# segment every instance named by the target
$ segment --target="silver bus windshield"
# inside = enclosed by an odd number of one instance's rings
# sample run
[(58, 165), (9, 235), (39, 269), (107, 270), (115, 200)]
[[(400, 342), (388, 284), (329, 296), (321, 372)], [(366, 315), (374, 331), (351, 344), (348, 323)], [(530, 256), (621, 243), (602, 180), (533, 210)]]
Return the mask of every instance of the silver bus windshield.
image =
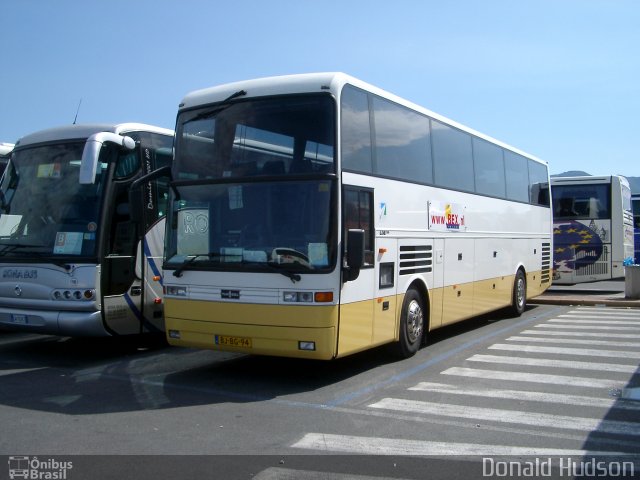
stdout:
[(16, 150), (0, 186), (0, 254), (6, 258), (27, 258), (92, 257), (96, 255), (97, 237), (99, 233), (99, 217), (106, 164), (101, 162), (95, 185), (80, 185), (78, 179), (84, 141), (38, 146)]

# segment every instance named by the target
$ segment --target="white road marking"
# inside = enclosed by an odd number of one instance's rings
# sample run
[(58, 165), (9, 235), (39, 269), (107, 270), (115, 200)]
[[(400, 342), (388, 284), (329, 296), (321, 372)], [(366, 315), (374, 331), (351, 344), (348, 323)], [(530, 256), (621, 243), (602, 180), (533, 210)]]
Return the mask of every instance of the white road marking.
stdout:
[(638, 321), (599, 319), (595, 316), (593, 320), (582, 317), (578, 319), (574, 319), (565, 318), (563, 316), (559, 316), (558, 318), (546, 320), (550, 323), (582, 324), (587, 325), (591, 324), (604, 325), (628, 325), (635, 326), (640, 328), (640, 322)]
[(545, 353), (567, 355), (578, 355), (590, 357), (604, 357), (611, 358), (634, 359), (640, 359), (640, 352), (625, 350), (616, 351), (612, 350), (587, 349), (575, 348), (548, 347), (542, 346), (519, 345), (499, 344), (495, 344), (488, 347), (491, 350), (497, 350), (512, 351), (532, 353)]
[(451, 367), (440, 374), (468, 377), (472, 377), (486, 379), (552, 384), (570, 386), (588, 387), (597, 388), (622, 388), (626, 385), (626, 381), (620, 381), (603, 379), (564, 376), (560, 375), (540, 374), (525, 372), (516, 372), (496, 371), (456, 367)]
[(434, 402), (428, 402), (404, 399), (386, 398), (368, 406), (373, 408), (429, 415), (464, 418), (479, 422), (487, 421), (568, 430), (575, 430), (587, 432), (596, 432), (624, 435), (636, 436), (640, 435), (640, 423), (608, 420), (603, 420), (599, 418), (593, 418), (569, 416), (510, 410), (446, 404)]
[(532, 391), (512, 390), (485, 388), (470, 388), (466, 386), (461, 386), (428, 382), (420, 382), (408, 390), (467, 396), (524, 401), (561, 404), (611, 409), (612, 408), (627, 410), (640, 410), (640, 402), (628, 401), (622, 400), (618, 398), (601, 398), (578, 395), (572, 395)]
[(454, 456), (472, 455), (483, 456), (505, 456), (509, 455), (528, 456), (565, 456), (576, 457), (588, 455), (605, 455), (622, 456), (626, 454), (619, 452), (596, 452), (587, 450), (559, 449), (535, 447), (525, 447), (502, 445), (495, 445), (399, 439), (392, 439), (380, 437), (369, 437), (315, 433), (308, 433), (291, 447), (324, 452), (337, 452), (359, 454), (392, 455), (423, 456), (431, 455)]
[(541, 328), (564, 329), (570, 330), (574, 329), (595, 330), (618, 331), (637, 332), (640, 330), (640, 327), (619, 326), (589, 325), (581, 325), (559, 324), (554, 324), (544, 323), (542, 324), (534, 325), (533, 329), (534, 328)]
[[(547, 330), (525, 330), (519, 333), (521, 334), (532, 335), (567, 336), (576, 337), (588, 337), (603, 338), (603, 333), (597, 332), (583, 332), (567, 331), (567, 332)], [(618, 333), (607, 333), (606, 338), (635, 339), (640, 339), (640, 334)]]
[(609, 346), (618, 347), (628, 347), (640, 349), (640, 342), (626, 342), (610, 340), (593, 340), (571, 339), (545, 338), (537, 338), (517, 336), (513, 336), (506, 339), (506, 341), (527, 342), (554, 343), (564, 344), (587, 345)]
[(543, 359), (523, 357), (501, 356), (478, 354), (467, 359), (467, 361), (514, 365), (521, 365), (542, 367), (561, 368), (587, 370), (600, 372), (635, 373), (637, 369), (636, 365), (628, 365), (577, 361), (550, 359)]

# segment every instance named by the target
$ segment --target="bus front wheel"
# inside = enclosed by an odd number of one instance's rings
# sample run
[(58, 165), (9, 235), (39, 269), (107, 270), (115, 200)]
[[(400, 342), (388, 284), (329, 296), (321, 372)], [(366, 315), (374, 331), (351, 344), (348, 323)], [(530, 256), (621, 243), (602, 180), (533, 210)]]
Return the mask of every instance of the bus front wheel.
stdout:
[(526, 278), (524, 273), (521, 269), (517, 271), (515, 278), (512, 296), (512, 301), (511, 310), (514, 316), (519, 316), (525, 311), (526, 305)]
[(418, 350), (421, 344), (425, 328), (425, 314), (424, 303), (419, 292), (415, 288), (410, 288), (406, 294), (403, 303), (400, 322), (399, 340), (396, 346), (396, 353), (402, 358), (407, 358), (413, 356)]

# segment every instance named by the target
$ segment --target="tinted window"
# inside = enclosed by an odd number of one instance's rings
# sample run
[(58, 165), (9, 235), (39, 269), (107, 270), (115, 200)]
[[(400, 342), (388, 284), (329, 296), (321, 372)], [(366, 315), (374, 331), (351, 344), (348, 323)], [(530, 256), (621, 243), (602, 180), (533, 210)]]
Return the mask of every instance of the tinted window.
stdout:
[(373, 96), (375, 134), (376, 162), (376, 173), (387, 176), (424, 183), (433, 183), (433, 178), (430, 139), (429, 119), (424, 116), (396, 104)]
[(506, 194), (504, 161), (502, 149), (481, 139), (473, 138), (473, 148), (476, 192), (501, 198), (505, 198)]
[(506, 185), (507, 199), (525, 202), (529, 202), (529, 183), (527, 159), (524, 157), (509, 151), (505, 151), (505, 165)]
[(432, 135), (435, 177), (435, 181), (439, 186), (468, 191), (474, 191), (474, 179), (471, 137), (465, 133), (436, 121), (432, 119)]
[(640, 199), (633, 199), (632, 204), (633, 208), (634, 220), (634, 227), (636, 228), (640, 228)]
[(258, 98), (225, 105), (207, 106), (199, 109), (180, 113), (178, 120), (175, 168), (178, 173), (175, 180), (192, 180), (210, 178), (234, 178), (259, 175), (282, 175), (312, 173), (326, 173), (334, 170), (333, 145), (335, 134), (335, 112), (333, 99), (327, 95), (284, 95), (271, 98)]
[(529, 159), (529, 170), (530, 192), (530, 202), (535, 205), (549, 206), (549, 185), (547, 167), (544, 165)]
[(348, 86), (343, 89), (342, 96), (341, 112), (342, 118), (341, 127), (342, 145), (342, 160), (344, 169), (368, 173), (372, 173), (371, 140), (369, 115), (368, 98), (366, 93)]
[(610, 218), (610, 186), (607, 184), (599, 184), (595, 185), (558, 185), (552, 187), (553, 205), (553, 213), (554, 219), (605, 219)]
[(346, 248), (349, 248), (346, 244), (347, 232), (350, 229), (363, 229), (365, 232), (365, 266), (372, 266), (374, 262), (373, 247), (374, 243), (373, 212), (372, 206), (373, 202), (373, 193), (369, 190), (361, 190), (353, 188), (346, 188), (344, 194), (344, 231), (343, 236)]

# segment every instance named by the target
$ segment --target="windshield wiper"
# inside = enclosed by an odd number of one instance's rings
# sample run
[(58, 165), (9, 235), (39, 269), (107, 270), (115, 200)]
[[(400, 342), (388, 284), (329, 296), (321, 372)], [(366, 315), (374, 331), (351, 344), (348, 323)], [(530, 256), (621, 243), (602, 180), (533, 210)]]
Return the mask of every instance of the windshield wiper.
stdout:
[(282, 264), (271, 262), (267, 262), (266, 265), (272, 269), (272, 271), (282, 274), (288, 278), (294, 283), (301, 280), (301, 276), (293, 271), (289, 270)]
[[(9, 253), (21, 248), (47, 247), (43, 244), (5, 244), (0, 246), (4, 247), (0, 252), (1, 253)], [(45, 255), (40, 252), (29, 252), (29, 254), (40, 255)]]
[(216, 115), (230, 107), (234, 105), (233, 103), (227, 103), (238, 97), (246, 95), (248, 93), (244, 90), (240, 90), (232, 94), (228, 97), (219, 105), (209, 110), (204, 111), (185, 121), (183, 125), (199, 120), (210, 118)]
[(244, 90), (240, 90), (232, 94), (223, 101), (223, 103), (229, 102), (230, 101), (238, 97), (246, 95), (248, 93)]
[(289, 270), (281, 264), (276, 263), (269, 261), (265, 262), (257, 261), (243, 260), (242, 263), (244, 265), (254, 265), (262, 267), (266, 267), (271, 271), (285, 276), (290, 279), (294, 283), (301, 280), (301, 276), (300, 275)]
[[(243, 260), (239, 262), (237, 262), (245, 265), (250, 264), (265, 266), (272, 271), (285, 276), (295, 283), (301, 280), (301, 275), (290, 270), (283, 264), (272, 262), (260, 262)], [(226, 256), (232, 256), (234, 255), (215, 253), (210, 253), (189, 255), (182, 264), (177, 267), (173, 274), (176, 277), (181, 277), (184, 270), (196, 261), (199, 257), (207, 257), (208, 259)]]
[(186, 259), (183, 262), (172, 274), (176, 277), (181, 277), (184, 270), (188, 266), (194, 263), (198, 258), (203, 257), (211, 258), (212, 254), (194, 254), (196, 255), (191, 255)]

